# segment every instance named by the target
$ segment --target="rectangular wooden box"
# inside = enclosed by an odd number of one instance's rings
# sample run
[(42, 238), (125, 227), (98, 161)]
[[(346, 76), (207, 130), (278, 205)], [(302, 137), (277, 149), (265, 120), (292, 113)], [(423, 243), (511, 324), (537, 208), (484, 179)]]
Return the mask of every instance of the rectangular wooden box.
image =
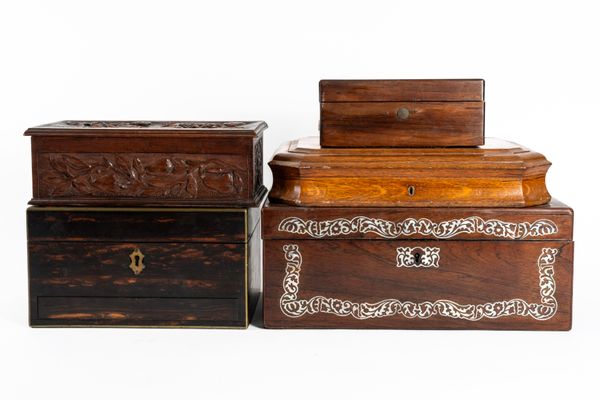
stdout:
[(263, 122), (123, 121), (63, 121), (28, 129), (25, 134), (32, 137), (33, 198), (30, 205), (137, 206), (191, 206), (256, 205), (266, 192), (262, 179), (262, 134), (267, 125)]
[(320, 126), (321, 146), (326, 147), (462, 147), (484, 145), (484, 81), (480, 79), (470, 80), (321, 80), (320, 85), (320, 97), (321, 107)]
[(27, 212), (29, 271), (30, 326), (131, 326), (166, 327), (246, 327), (251, 319), (260, 291), (260, 208), (124, 208), (30, 207)]
[(380, 208), (303, 207), (269, 204), (263, 209), (264, 307), (264, 323), (266, 328), (386, 328), (433, 329), (570, 330), (572, 314), (573, 243), (572, 238), (573, 211), (563, 204), (554, 201), (548, 205), (525, 208)]

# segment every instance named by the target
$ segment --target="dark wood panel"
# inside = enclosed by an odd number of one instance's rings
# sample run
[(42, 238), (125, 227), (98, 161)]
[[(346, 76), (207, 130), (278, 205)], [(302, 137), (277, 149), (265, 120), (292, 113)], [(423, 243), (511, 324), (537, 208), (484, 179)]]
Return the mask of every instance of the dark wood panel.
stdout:
[[(104, 296), (127, 297), (188, 297), (243, 298), (245, 294), (245, 244), (171, 243), (88, 243), (55, 241), (49, 242), (29, 243), (29, 267), (30, 293), (31, 297), (44, 296)], [(132, 255), (137, 248), (144, 256), (140, 261), (145, 267), (138, 275), (130, 268)]]
[(262, 210), (262, 233), (264, 239), (288, 239), (292, 240), (323, 239), (339, 240), (354, 239), (387, 240), (391, 238), (404, 239), (434, 239), (489, 240), (571, 240), (573, 236), (573, 210), (557, 200), (553, 200), (549, 204), (535, 207), (517, 208), (488, 208), (484, 207), (456, 208), (327, 207), (299, 207), (269, 203)]
[(320, 80), (320, 102), (387, 101), (484, 101), (484, 81), (480, 79), (459, 79), (455, 80), (439, 79), (419, 79), (415, 80)]
[(247, 277), (248, 299), (248, 314), (249, 323), (252, 319), (261, 293), (262, 273), (261, 242), (260, 224), (258, 224), (248, 244), (248, 250), (247, 254), (248, 264)]
[[(502, 329), (569, 330), (571, 325), (572, 273), (573, 242), (501, 241), (409, 241), (323, 240), (297, 241), (289, 240), (265, 240), (264, 245), (264, 326), (271, 328), (397, 328), (420, 329)], [(420, 267), (410, 266), (402, 252), (406, 249), (427, 254), (427, 247), (431, 258), (432, 249), (437, 249), (436, 266), (422, 258)]]
[(150, 324), (155, 325), (199, 326), (222, 325), (244, 326), (245, 322), (240, 317), (241, 299), (189, 298), (117, 298), (95, 297), (37, 297), (37, 317), (32, 318), (31, 325), (146, 325)]
[(246, 211), (242, 209), (213, 209), (197, 210), (183, 209), (172, 211), (133, 209), (120, 209), (106, 208), (89, 210), (77, 208), (55, 209), (43, 207), (30, 207), (27, 212), (28, 237), (30, 241), (54, 241), (61, 240), (76, 241), (173, 242), (177, 241), (190, 242), (244, 243), (251, 232), (246, 232)]
[(376, 102), (370, 103), (355, 102), (351, 103), (321, 103), (320, 138), (322, 147), (427, 147), (476, 146), (484, 144), (484, 103), (480, 102)]

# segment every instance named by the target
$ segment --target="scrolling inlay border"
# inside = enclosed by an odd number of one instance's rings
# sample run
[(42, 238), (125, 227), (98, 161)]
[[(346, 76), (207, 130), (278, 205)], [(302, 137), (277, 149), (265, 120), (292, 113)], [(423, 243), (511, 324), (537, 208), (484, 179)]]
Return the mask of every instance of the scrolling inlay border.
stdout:
[(473, 321), (477, 321), (483, 318), (488, 318), (492, 319), (514, 315), (521, 316), (528, 316), (536, 320), (548, 320), (554, 316), (558, 307), (558, 303), (555, 297), (556, 285), (554, 278), (554, 263), (559, 250), (555, 248), (543, 248), (537, 262), (539, 273), (540, 303), (531, 303), (519, 298), (476, 304), (460, 304), (451, 300), (443, 299), (418, 303), (396, 299), (387, 299), (374, 303), (359, 303), (347, 300), (319, 296), (315, 296), (309, 299), (299, 299), (300, 273), (302, 265), (302, 257), (298, 244), (288, 244), (283, 246), (286, 263), (285, 274), (283, 281), (284, 292), (280, 299), (280, 308), (283, 314), (292, 318), (297, 318), (308, 314), (327, 313), (343, 317), (349, 316), (361, 320), (388, 317), (397, 315), (409, 318), (416, 318), (425, 319), (436, 316)]
[(558, 232), (558, 227), (553, 221), (546, 219), (540, 219), (533, 222), (508, 222), (496, 219), (490, 219), (486, 220), (478, 216), (473, 216), (438, 222), (434, 222), (426, 218), (408, 218), (398, 222), (377, 218), (372, 218), (364, 216), (357, 216), (351, 219), (341, 218), (320, 221), (314, 220), (307, 220), (297, 217), (288, 217), (283, 219), (278, 226), (278, 231), (301, 235), (306, 235), (317, 238), (341, 236), (356, 233), (364, 234), (373, 233), (384, 238), (393, 239), (405, 236), (411, 236), (417, 234), (425, 236), (432, 236), (438, 239), (446, 239), (462, 234), (479, 234), (518, 240), (533, 237), (539, 237), (551, 235)]

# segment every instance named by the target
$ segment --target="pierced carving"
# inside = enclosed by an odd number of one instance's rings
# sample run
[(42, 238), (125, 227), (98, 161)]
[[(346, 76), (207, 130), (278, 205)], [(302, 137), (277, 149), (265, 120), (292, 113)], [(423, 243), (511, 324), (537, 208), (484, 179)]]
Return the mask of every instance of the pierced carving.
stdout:
[(167, 128), (172, 128), (195, 129), (213, 129), (234, 128), (238, 128), (242, 127), (247, 124), (243, 122), (169, 122), (161, 125), (162, 127)]
[(191, 199), (212, 194), (216, 196), (240, 194), (244, 186), (243, 175), (234, 167), (220, 160), (199, 158), (192, 156), (186, 157), (145, 154), (136, 155), (128, 154), (95, 154), (83, 155), (55, 154), (40, 156), (47, 157), (50, 167), (41, 178), (41, 188), (46, 191), (49, 197), (79, 195), (105, 197), (141, 197), (182, 198)]
[(163, 128), (186, 129), (215, 129), (238, 128), (244, 127), (249, 123), (245, 122), (227, 121), (221, 122), (183, 121), (179, 122), (175, 121), (167, 122), (145, 121), (76, 121), (70, 120), (54, 124), (56, 126), (65, 126), (79, 128)]
[(73, 127), (94, 128), (143, 128), (150, 127), (153, 123), (149, 121), (64, 121), (65, 125)]
[(285, 274), (283, 281), (283, 294), (280, 299), (280, 308), (283, 314), (291, 318), (297, 318), (307, 314), (327, 313), (342, 317), (351, 317), (361, 320), (396, 316), (425, 319), (436, 316), (473, 321), (477, 321), (483, 318), (493, 319), (515, 315), (527, 317), (542, 321), (552, 318), (557, 311), (558, 303), (554, 296), (556, 289), (556, 283), (554, 279), (554, 265), (556, 256), (560, 251), (555, 248), (543, 248), (537, 262), (541, 298), (539, 303), (530, 303), (520, 298), (475, 304), (460, 304), (451, 300), (443, 299), (416, 303), (398, 299), (386, 299), (375, 303), (359, 302), (322, 296), (317, 296), (307, 299), (299, 299), (300, 275), (302, 264), (302, 257), (298, 245), (294, 244), (283, 245), (284, 256), (286, 261)]

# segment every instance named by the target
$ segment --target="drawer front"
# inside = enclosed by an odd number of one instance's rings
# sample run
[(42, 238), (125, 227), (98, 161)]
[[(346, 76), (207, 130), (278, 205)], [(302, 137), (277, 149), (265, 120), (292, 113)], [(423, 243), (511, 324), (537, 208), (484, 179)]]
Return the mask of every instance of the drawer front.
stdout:
[(29, 267), (30, 289), (32, 296), (129, 297), (174, 297), (178, 298), (199, 297), (224, 298), (243, 298), (245, 291), (245, 244), (171, 243), (82, 243), (58, 242), (29, 243)]
[(484, 102), (351, 102), (347, 103), (321, 103), (321, 145), (325, 147), (391, 147), (476, 146), (484, 144)]
[[(255, 215), (259, 209), (209, 209), (192, 211), (184, 209), (122, 209), (114, 208), (84, 209), (72, 207), (55, 209), (46, 207), (30, 207), (27, 213), (28, 237), (30, 241), (105, 241), (156, 242), (205, 242), (244, 243), (253, 227), (257, 223)], [(254, 220), (247, 222), (252, 214)]]
[(427, 241), (309, 240), (265, 240), (264, 245), (264, 319), (266, 328), (393, 328), (438, 329), (502, 329), (569, 330), (571, 325), (572, 273), (573, 242), (560, 241)]
[(32, 321), (34, 325), (40, 326), (49, 325), (72, 325), (93, 326), (99, 325), (124, 326), (138, 325), (143, 326), (188, 326), (192, 327), (203, 326), (244, 326), (245, 322), (240, 316), (240, 311), (244, 307), (242, 299), (183, 298), (117, 298), (95, 297), (45, 297), (39, 296), (37, 300), (37, 314)]

